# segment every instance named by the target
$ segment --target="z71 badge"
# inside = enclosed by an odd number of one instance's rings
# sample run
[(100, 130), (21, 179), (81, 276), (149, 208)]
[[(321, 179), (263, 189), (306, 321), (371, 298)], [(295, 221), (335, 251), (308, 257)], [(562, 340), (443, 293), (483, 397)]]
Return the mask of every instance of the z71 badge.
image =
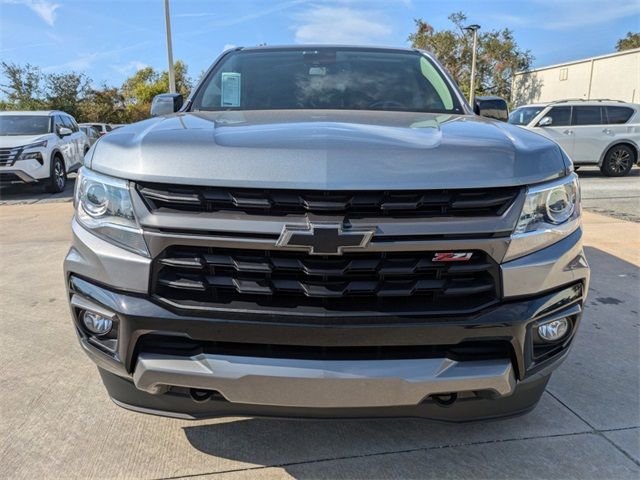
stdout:
[(468, 261), (472, 258), (473, 252), (436, 252), (433, 257), (432, 261), (437, 262), (447, 262), (464, 261)]

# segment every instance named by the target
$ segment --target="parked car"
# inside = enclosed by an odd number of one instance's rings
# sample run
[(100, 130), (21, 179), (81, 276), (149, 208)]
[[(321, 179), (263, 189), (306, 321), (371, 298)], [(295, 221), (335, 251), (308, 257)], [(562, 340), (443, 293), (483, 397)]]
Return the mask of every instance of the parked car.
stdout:
[(89, 144), (92, 145), (101, 137), (100, 133), (95, 127), (83, 125), (80, 125), (80, 129), (87, 137), (89, 141)]
[(83, 157), (90, 147), (88, 138), (80, 130), (73, 117), (62, 111), (0, 111), (0, 182), (5, 183), (31, 183), (42, 182), (49, 192), (59, 192), (65, 189), (67, 174), (75, 171), (82, 165)]
[(228, 415), (318, 417), (420, 416), (455, 421), (521, 414), (535, 407), (551, 375), (568, 354), (581, 320), (590, 272), (583, 252), (578, 179), (567, 156), (557, 144), (528, 130), (476, 115), (434, 56), (418, 50), (328, 46), (238, 48), (221, 54), (185, 103), (180, 94), (164, 94), (154, 98), (151, 119), (117, 129), (96, 143), (80, 173), (72, 222), (73, 242), (64, 264), (73, 322), (83, 349), (97, 365), (108, 392), (118, 405), (141, 412), (188, 418)]
[(564, 100), (543, 104), (528, 105), (515, 109), (509, 117), (509, 123), (527, 128), (556, 141), (565, 151), (577, 166), (584, 165), (597, 165), (605, 176), (627, 176), (633, 165), (638, 163), (640, 140), (640, 105), (616, 101), (600, 100)]
[(101, 137), (102, 136), (112, 131), (113, 129), (112, 125), (111, 125), (107, 123), (81, 123), (80, 126), (87, 126), (95, 128), (99, 133)]

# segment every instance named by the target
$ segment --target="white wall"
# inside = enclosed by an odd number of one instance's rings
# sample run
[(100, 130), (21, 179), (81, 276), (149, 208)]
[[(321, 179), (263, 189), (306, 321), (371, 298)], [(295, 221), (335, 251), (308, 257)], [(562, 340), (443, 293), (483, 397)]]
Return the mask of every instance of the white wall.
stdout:
[(523, 104), (568, 99), (609, 99), (640, 103), (640, 48), (603, 56), (552, 66), (516, 74), (513, 81), (512, 100), (514, 106), (518, 106)]

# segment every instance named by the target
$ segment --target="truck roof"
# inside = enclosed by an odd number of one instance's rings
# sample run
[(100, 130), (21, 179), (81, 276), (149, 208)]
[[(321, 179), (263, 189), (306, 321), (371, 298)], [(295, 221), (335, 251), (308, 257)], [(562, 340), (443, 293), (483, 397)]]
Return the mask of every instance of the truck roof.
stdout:
[(237, 47), (232, 50), (275, 50), (298, 49), (314, 49), (329, 48), (352, 49), (377, 50), (399, 51), (408, 52), (413, 52), (419, 50), (411, 47), (385, 46), (359, 45), (339, 44), (286, 44), (284, 45), (263, 45), (247, 47)]

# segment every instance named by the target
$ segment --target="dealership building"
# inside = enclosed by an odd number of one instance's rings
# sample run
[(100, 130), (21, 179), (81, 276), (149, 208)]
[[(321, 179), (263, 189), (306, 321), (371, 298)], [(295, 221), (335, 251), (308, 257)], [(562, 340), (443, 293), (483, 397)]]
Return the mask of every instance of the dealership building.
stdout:
[(610, 54), (553, 65), (516, 73), (513, 78), (512, 93), (512, 103), (514, 107), (531, 103), (544, 103), (557, 100), (570, 99), (609, 99), (629, 102), (640, 103), (640, 47)]

